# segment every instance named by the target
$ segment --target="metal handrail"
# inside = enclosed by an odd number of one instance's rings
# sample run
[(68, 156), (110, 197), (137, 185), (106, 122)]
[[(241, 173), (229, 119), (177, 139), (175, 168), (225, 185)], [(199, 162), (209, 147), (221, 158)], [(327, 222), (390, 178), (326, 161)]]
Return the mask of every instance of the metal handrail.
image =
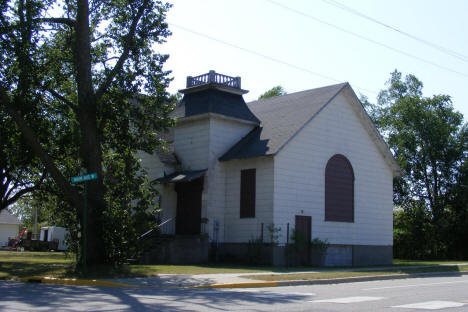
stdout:
[(157, 227), (161, 227), (165, 224), (173, 220), (173, 218), (169, 218), (167, 219), (161, 223), (157, 225), (159, 226)]
[[(138, 237), (138, 241), (139, 240), (149, 235), (154, 231), (157, 229), (151, 229), (147, 231)], [(169, 218), (165, 220), (156, 226), (159, 228), (162, 228), (162, 226), (169, 222), (173, 220), (173, 218)]]

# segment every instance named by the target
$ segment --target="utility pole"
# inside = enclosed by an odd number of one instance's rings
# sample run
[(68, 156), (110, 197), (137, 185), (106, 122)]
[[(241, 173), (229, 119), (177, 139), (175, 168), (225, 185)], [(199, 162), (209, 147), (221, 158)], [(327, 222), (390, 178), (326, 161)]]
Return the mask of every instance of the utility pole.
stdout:
[(37, 228), (37, 205), (35, 205), (34, 222), (33, 236), (34, 239), (38, 239)]

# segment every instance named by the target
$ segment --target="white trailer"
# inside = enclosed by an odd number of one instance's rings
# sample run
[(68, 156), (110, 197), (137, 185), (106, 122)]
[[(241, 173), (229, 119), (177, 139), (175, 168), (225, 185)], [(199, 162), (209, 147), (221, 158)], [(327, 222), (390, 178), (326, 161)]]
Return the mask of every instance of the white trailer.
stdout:
[(68, 232), (66, 228), (62, 227), (54, 226), (48, 226), (44, 227), (41, 227), (40, 238), (41, 241), (52, 242), (57, 242), (59, 247), (56, 249), (62, 251), (67, 250), (68, 247), (65, 240), (65, 237)]

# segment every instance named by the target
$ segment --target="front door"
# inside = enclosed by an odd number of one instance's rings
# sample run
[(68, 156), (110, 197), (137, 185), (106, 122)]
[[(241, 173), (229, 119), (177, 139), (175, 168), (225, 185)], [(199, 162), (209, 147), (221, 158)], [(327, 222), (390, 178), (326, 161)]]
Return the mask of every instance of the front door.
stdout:
[(302, 248), (298, 252), (298, 256), (302, 264), (309, 264), (311, 259), (310, 256), (311, 231), (311, 216), (303, 216), (295, 215), (295, 227), (296, 237), (299, 241), (298, 243)]
[(176, 227), (176, 234), (181, 235), (196, 235), (200, 234), (201, 209), (201, 205), (203, 185), (203, 177), (189, 182), (181, 182), (176, 184), (175, 189), (177, 193)]

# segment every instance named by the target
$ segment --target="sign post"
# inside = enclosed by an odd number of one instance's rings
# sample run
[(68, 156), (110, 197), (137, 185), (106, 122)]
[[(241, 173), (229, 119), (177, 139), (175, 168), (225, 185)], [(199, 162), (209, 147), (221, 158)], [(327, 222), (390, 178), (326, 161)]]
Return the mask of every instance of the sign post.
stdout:
[(86, 264), (87, 254), (86, 256), (87, 244), (87, 235), (86, 237), (87, 230), (87, 226), (86, 228), (87, 222), (87, 181), (93, 180), (97, 179), (97, 173), (93, 173), (87, 174), (87, 170), (83, 169), (80, 176), (71, 177), (71, 183), (79, 183), (84, 182), (84, 192), (83, 196), (84, 200), (83, 209), (83, 217), (82, 224), (83, 222), (82, 233), (82, 263), (83, 275), (85, 276), (87, 275)]

